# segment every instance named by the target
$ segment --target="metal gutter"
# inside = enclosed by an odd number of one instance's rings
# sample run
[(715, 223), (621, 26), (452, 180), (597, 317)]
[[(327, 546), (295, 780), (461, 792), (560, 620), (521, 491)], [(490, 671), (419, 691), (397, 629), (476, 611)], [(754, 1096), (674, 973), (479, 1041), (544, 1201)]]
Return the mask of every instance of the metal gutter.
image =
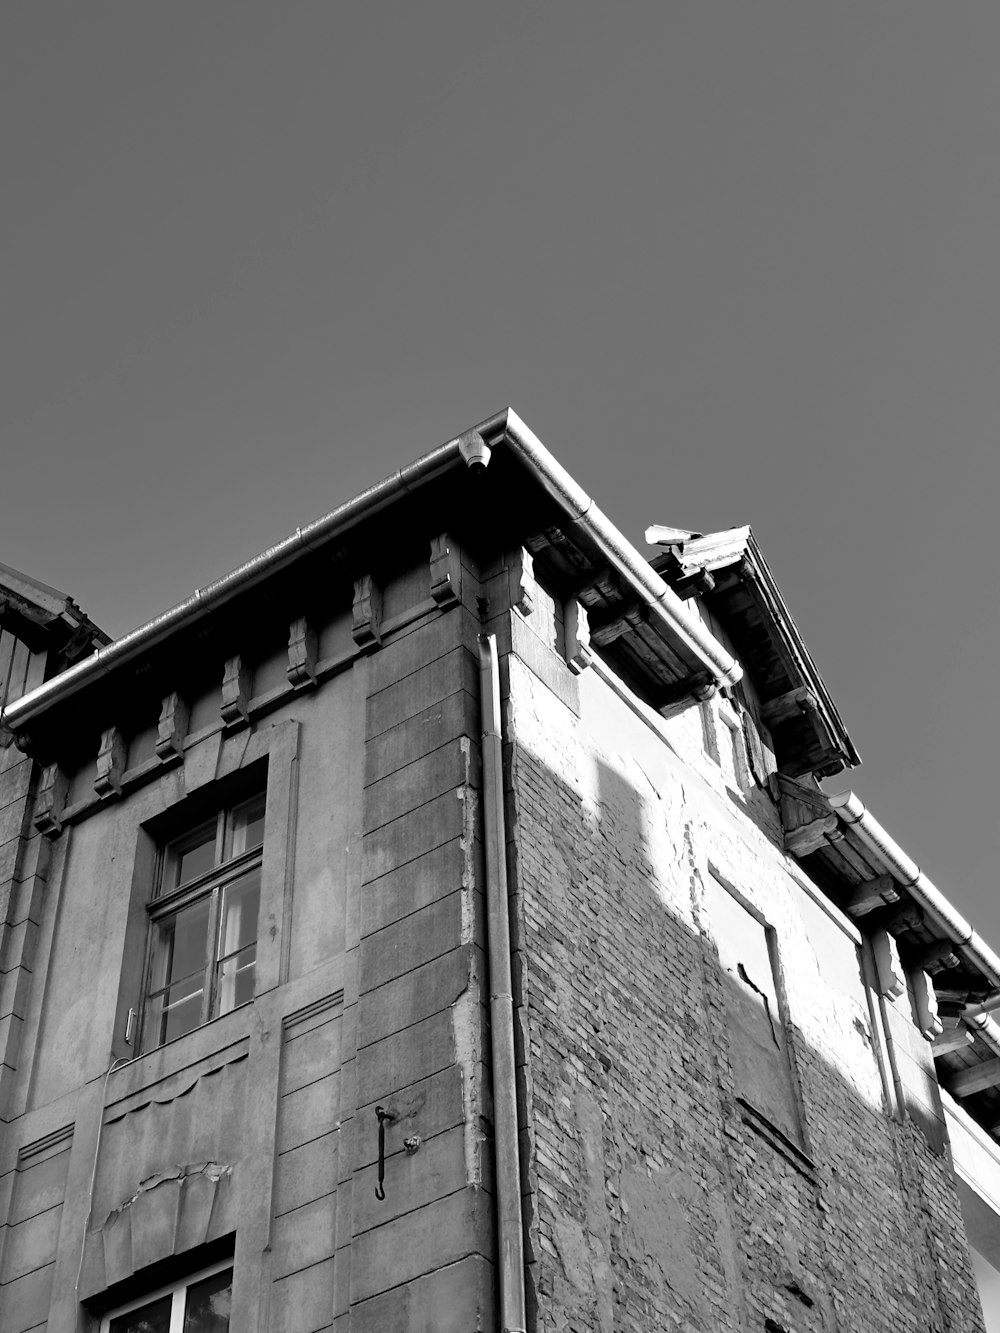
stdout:
[(514, 1032), (502, 754), (499, 665), (495, 635), (479, 638), (482, 745), (483, 796), (493, 1093), (500, 1304), (500, 1322), (503, 1333), (526, 1333), (526, 1306)]
[(734, 685), (743, 675), (742, 667), (700, 623), (689, 618), (680, 599), (575, 481), (513, 410), (509, 408), (475, 429), (488, 445), (502, 439), (514, 454), (598, 547), (611, 565), (626, 577), (649, 607), (653, 619), (683, 642), (689, 653), (699, 661), (716, 688)]
[(973, 1012), (982, 1006), (975, 1006), (963, 1013), (962, 1018), (966, 1025), (981, 1039), (994, 1055), (1000, 1057), (1000, 1026), (985, 1012)]
[[(963, 958), (985, 976), (997, 993), (982, 1004), (968, 1006), (961, 1016), (973, 1021), (1000, 1006), (1000, 958), (889, 835), (852, 791), (828, 796), (830, 806), (882, 868), (904, 887), (937, 929), (956, 946)], [(1000, 1054), (1000, 1027), (989, 1021), (988, 1029), (975, 1020), (975, 1029)]]
[(56, 702), (71, 697), (95, 680), (137, 657), (292, 563), (304, 551), (321, 546), (452, 467), (463, 455), (463, 439), (456, 439), (442, 446), (304, 528), (299, 528), (282, 542), (265, 550), (227, 575), (195, 591), (190, 597), (91, 655), (8, 706), (0, 716), (7, 727), (15, 730)]
[(488, 465), (491, 448), (504, 443), (597, 546), (649, 607), (652, 618), (684, 644), (717, 688), (736, 683), (743, 669), (701, 625), (688, 619), (682, 602), (510, 408), (445, 444), (272, 547), (224, 577), (209, 584), (164, 613), (89, 656), (7, 707), (0, 716), (5, 727), (16, 731), (53, 704), (70, 698), (95, 680), (119, 668), (292, 563), (302, 552), (324, 545), (460, 463), (480, 471)]

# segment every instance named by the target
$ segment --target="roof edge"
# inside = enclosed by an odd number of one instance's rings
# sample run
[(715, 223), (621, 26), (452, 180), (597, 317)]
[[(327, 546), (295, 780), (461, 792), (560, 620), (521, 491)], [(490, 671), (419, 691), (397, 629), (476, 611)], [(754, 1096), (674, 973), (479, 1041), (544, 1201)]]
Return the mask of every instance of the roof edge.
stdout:
[(229, 573), (48, 681), (3, 710), (0, 720), (9, 731), (17, 731), (43, 712), (198, 621), (293, 562), (300, 554), (350, 530), (408, 493), (413, 493), (456, 466), (485, 467), (492, 447), (507, 446), (563, 511), (585, 530), (611, 564), (626, 578), (636, 593), (701, 666), (717, 688), (734, 684), (742, 674), (741, 666), (706, 629), (688, 619), (680, 600), (510, 407), (505, 409), (422, 457)]
[[(847, 767), (855, 767), (862, 762), (831, 694), (809, 651), (750, 526), (742, 526), (708, 534), (692, 534), (690, 538), (671, 543), (657, 539), (653, 542), (669, 553), (669, 563), (689, 576), (704, 572), (711, 574), (737, 567), (741, 581), (748, 580), (755, 590), (772, 630), (773, 639), (780, 642), (802, 685), (806, 686), (814, 697), (828, 734)], [(656, 530), (649, 529), (647, 537)]]

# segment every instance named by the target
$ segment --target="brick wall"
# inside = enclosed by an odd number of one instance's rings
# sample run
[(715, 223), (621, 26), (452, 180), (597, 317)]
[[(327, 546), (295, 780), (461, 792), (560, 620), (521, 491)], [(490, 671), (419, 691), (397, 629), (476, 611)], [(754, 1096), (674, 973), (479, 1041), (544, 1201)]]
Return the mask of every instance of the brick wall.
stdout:
[[(591, 670), (581, 678), (577, 697), (552, 689), (515, 654), (509, 660), (510, 811), (525, 1126), (530, 1282), (537, 1331), (769, 1330), (773, 1333), (922, 1333), (983, 1328), (949, 1165), (912, 1122), (892, 1119), (876, 1054), (876, 1036), (849, 929), (826, 915), (769, 837), (762, 792), (742, 793), (698, 750), (701, 726), (647, 722)], [(719, 875), (774, 932), (776, 970), (800, 1132), (784, 1132), (764, 1114), (733, 1043), (740, 1041), (706, 903), (706, 882)]]

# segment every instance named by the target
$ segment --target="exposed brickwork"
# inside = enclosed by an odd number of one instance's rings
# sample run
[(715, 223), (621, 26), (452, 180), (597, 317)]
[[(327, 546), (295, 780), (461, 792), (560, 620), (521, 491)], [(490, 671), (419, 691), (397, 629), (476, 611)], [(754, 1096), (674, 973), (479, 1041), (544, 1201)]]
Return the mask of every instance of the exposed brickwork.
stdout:
[[(643, 710), (600, 662), (586, 669), (578, 613), (540, 584), (523, 552), (493, 543), (480, 566), (435, 519), (433, 540), (343, 587), (314, 622), (289, 606), (289, 620), (243, 617), (206, 638), (195, 677), (134, 673), (119, 699), (107, 694), (54, 765), (0, 746), (0, 1230), (0, 1329), (96, 1330), (101, 1312), (233, 1251), (233, 1328), (247, 1333), (495, 1333), (499, 1269), (484, 865), (478, 636), (496, 633), (502, 658), (522, 1160), (531, 1333), (756, 1333), (982, 1333), (930, 1056), (905, 1007), (872, 1003), (860, 978), (857, 928), (827, 907), (785, 855), (762, 746), (751, 756), (738, 699), (676, 708), (669, 724)], [(268, 792), (254, 999), (141, 1054), (131, 1030), (147, 989), (141, 976), (153, 911), (158, 851), (256, 773)], [(388, 1111), (381, 1199), (377, 1106)], [(64, 809), (53, 798), (66, 773), (73, 777)]]
[[(886, 1111), (863, 989), (840, 986), (809, 940), (802, 890), (766, 837), (768, 821), (759, 809), (745, 812), (721, 775), (712, 790), (703, 758), (686, 763), (597, 681), (578, 717), (514, 657), (509, 668), (514, 880), (525, 1090), (529, 1105), (529, 1266), (537, 1330), (653, 1332), (665, 1329), (865, 1333), (972, 1332), (982, 1327), (949, 1167), (912, 1123), (897, 1124)], [(740, 1086), (734, 1073), (732, 1022), (703, 893), (710, 865), (719, 867), (774, 930), (803, 1136), (799, 1152), (755, 1114), (752, 1088)], [(611, 719), (598, 739), (587, 728), (600, 691)], [(682, 753), (695, 737), (687, 721), (668, 734)]]

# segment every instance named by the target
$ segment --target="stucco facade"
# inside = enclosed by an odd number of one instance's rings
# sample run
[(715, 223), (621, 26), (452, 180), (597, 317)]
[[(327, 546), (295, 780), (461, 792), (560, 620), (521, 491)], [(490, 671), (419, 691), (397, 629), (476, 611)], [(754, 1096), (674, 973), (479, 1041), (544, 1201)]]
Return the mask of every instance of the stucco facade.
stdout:
[[(1000, 1159), (990, 1132), (992, 957), (976, 936), (955, 942), (917, 879), (906, 884), (857, 841), (869, 826), (827, 798), (817, 781), (858, 758), (755, 547), (675, 541), (655, 574), (510, 413), (465, 435), (117, 645), (78, 615), (71, 656), (65, 622), (23, 581), (0, 617), (26, 668), (6, 697), (0, 767), (3, 1061), (0, 1072), (0, 1326), (5, 1333), (131, 1331), (146, 1304), (176, 1311), (204, 1287), (207, 1328), (280, 1333), (469, 1333), (478, 1329), (895, 1333), (983, 1329), (965, 1225), (989, 1260)], [(967, 1109), (938, 1087), (956, 1077)]]

